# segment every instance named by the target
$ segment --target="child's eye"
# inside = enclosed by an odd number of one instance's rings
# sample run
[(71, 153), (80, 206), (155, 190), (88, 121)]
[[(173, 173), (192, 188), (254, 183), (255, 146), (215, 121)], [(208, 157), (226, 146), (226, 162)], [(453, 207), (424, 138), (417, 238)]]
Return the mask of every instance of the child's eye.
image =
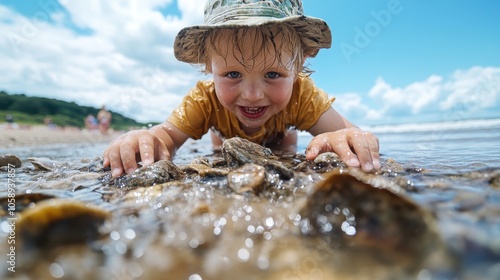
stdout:
[(226, 74), (226, 76), (230, 78), (235, 79), (240, 77), (240, 73), (235, 71), (233, 71)]
[(269, 72), (266, 74), (266, 78), (275, 79), (281, 76), (279, 75), (281, 74), (279, 74), (275, 72)]

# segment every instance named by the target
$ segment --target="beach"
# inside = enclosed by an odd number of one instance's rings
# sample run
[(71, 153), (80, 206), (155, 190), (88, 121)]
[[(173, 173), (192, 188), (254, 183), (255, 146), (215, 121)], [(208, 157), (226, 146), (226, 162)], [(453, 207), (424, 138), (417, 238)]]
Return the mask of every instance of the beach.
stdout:
[(122, 131), (110, 131), (106, 134), (103, 134), (98, 131), (92, 131), (76, 128), (53, 128), (45, 126), (34, 126), (24, 127), (20, 126), (16, 128), (10, 128), (5, 125), (0, 126), (0, 147), (5, 148), (15, 148), (31, 146), (39, 146), (57, 144), (98, 143), (108, 143), (124, 132)]

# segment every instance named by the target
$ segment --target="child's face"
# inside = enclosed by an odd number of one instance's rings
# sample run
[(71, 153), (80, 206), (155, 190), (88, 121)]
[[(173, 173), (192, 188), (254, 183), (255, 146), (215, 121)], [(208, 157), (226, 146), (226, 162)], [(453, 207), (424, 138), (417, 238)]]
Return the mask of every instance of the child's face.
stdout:
[[(259, 131), (260, 127), (267, 121), (286, 107), (291, 97), (293, 87), (297, 74), (295, 68), (288, 63), (292, 54), (284, 51), (279, 54), (281, 61), (274, 59), (278, 54), (276, 53), (281, 43), (279, 37), (275, 41), (277, 48), (269, 47), (256, 53), (253, 49), (253, 44), (246, 44), (240, 51), (233, 48), (231, 43), (222, 44), (218, 45), (224, 57), (218, 54), (213, 55), (210, 60), (217, 97), (223, 106), (235, 114), (242, 125), (242, 129), (249, 134)], [(226, 39), (220, 42), (228, 42)]]

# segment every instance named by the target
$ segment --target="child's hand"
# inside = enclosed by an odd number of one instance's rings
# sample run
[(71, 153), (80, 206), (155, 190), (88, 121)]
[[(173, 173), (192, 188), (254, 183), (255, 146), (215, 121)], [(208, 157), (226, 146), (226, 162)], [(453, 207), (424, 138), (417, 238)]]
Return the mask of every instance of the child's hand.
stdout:
[(355, 167), (361, 167), (363, 171), (368, 172), (381, 167), (379, 159), (379, 143), (378, 138), (369, 132), (366, 132), (358, 128), (347, 128), (332, 132), (322, 133), (313, 138), (306, 149), (306, 156), (307, 160), (312, 160), (317, 157), (320, 153), (327, 152), (336, 152), (340, 157), (348, 166)]
[(111, 142), (104, 153), (104, 158), (103, 167), (111, 166), (112, 177), (117, 177), (124, 173), (124, 171), (129, 174), (136, 170), (138, 161), (142, 161), (142, 166), (146, 166), (151, 164), (156, 161), (166, 159), (170, 159), (170, 154), (164, 142), (149, 130), (134, 130), (122, 135)]

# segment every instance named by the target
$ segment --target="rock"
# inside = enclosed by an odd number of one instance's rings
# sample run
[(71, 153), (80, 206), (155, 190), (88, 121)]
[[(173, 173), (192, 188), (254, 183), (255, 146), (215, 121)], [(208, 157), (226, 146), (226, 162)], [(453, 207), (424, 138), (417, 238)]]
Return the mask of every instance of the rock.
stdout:
[(143, 186), (150, 186), (165, 183), (170, 181), (179, 180), (185, 175), (183, 171), (169, 160), (162, 160), (148, 166), (137, 169), (134, 173), (117, 178), (115, 185), (122, 187), (133, 188)]
[(415, 203), (404, 196), (394, 193), (387, 189), (372, 186), (359, 180), (348, 174), (339, 174), (333, 173), (317, 186), (316, 190), (309, 198), (304, 208), (299, 212), (303, 218), (301, 225), (301, 231), (308, 236), (328, 236), (331, 240), (344, 246), (373, 250), (399, 261), (399, 257), (404, 257), (408, 262), (419, 259), (424, 260), (425, 256), (432, 252), (441, 241), (438, 235), (434, 219), (431, 213), (420, 207)]
[(68, 200), (56, 199), (49, 199), (38, 202), (35, 207), (29, 208), (21, 212), (16, 223), (16, 243), (21, 251), (25, 253), (38, 249), (49, 249), (61, 245), (80, 243), (88, 243), (100, 237), (99, 228), (110, 215), (108, 212), (96, 207), (87, 205), (81, 202)]
[(492, 174), (490, 179), (488, 181), (491, 187), (499, 189), (500, 187), (500, 171), (497, 171)]
[(200, 176), (201, 177), (222, 177), (226, 176), (229, 172), (229, 170), (222, 168), (213, 168), (204, 164), (200, 164), (192, 163), (191, 164), (184, 166), (181, 167), (181, 170), (187, 174), (196, 174)]
[(47, 158), (39, 158), (31, 157), (27, 160), (31, 162), (35, 169), (35, 171), (54, 171), (59, 168), (67, 166), (67, 164)]
[(22, 162), (21, 161), (18, 157), (14, 155), (8, 154), (9, 155), (4, 155), (0, 156), (0, 167), (10, 167), (19, 168), (22, 166)]
[(292, 170), (279, 161), (277, 157), (272, 154), (271, 150), (262, 146), (238, 137), (234, 137), (224, 141), (222, 147), (222, 153), (229, 167), (234, 167), (241, 166), (248, 163), (254, 163), (263, 166), (268, 170), (277, 172), (283, 180), (290, 180), (294, 175)]
[(258, 164), (248, 163), (237, 169), (231, 172), (227, 176), (228, 184), (231, 189), (237, 193), (253, 192), (253, 193), (257, 194), (264, 188), (269, 184), (266, 179), (267, 175), (266, 169)]
[(221, 150), (224, 157), (226, 159), (227, 165), (231, 167), (243, 165), (247, 163), (257, 163), (262, 162), (266, 160), (278, 160), (278, 157), (274, 156), (271, 150), (260, 145), (254, 143), (242, 138), (238, 137), (234, 137), (224, 141)]
[[(55, 198), (54, 196), (46, 194), (40, 193), (32, 193), (28, 194), (16, 194), (14, 198), (16, 202), (11, 202), (11, 197), (4, 197), (0, 198), (0, 216), (5, 216), (9, 214), (9, 211), (13, 211), (14, 214), (19, 213), (23, 211), (28, 208), (35, 206), (39, 202), (48, 199)], [(13, 210), (11, 206), (14, 206)]]

